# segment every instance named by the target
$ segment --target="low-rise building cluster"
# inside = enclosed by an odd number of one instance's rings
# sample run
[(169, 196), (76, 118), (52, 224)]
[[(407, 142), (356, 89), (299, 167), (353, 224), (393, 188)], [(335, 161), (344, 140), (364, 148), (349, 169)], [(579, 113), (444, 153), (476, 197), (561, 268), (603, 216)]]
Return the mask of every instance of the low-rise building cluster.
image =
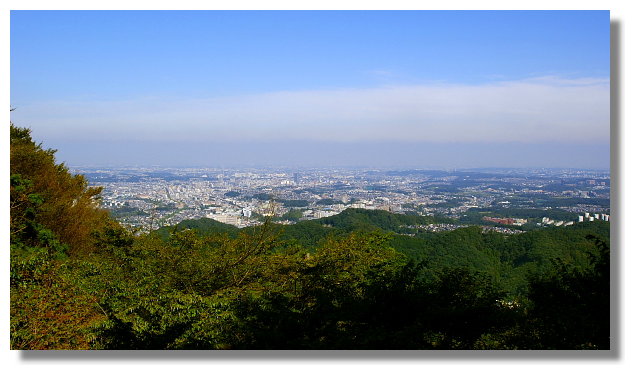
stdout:
[[(410, 214), (442, 216), (459, 219), (472, 209), (484, 208), (501, 209), (513, 207), (528, 208), (544, 208), (539, 201), (546, 199), (577, 200), (570, 205), (557, 208), (576, 213), (583, 209), (595, 208), (601, 213), (583, 217), (583, 221), (609, 220), (608, 207), (597, 200), (608, 199), (610, 192), (608, 173), (600, 172), (568, 171), (551, 172), (542, 170), (530, 171), (507, 170), (490, 172), (442, 171), (389, 171), (358, 169), (309, 169), (305, 170), (263, 169), (236, 170), (205, 168), (162, 169), (158, 168), (101, 169), (77, 170), (86, 175), (92, 185), (104, 186), (101, 204), (121, 221), (129, 225), (149, 230), (165, 225), (173, 225), (183, 220), (206, 217), (240, 227), (256, 225), (262, 222), (263, 217), (274, 215), (284, 218), (283, 223), (323, 218), (337, 214), (348, 208), (360, 208)], [(527, 218), (485, 216), (484, 220), (497, 224), (521, 226), (527, 222)], [(569, 221), (545, 219), (539, 225), (570, 225)], [(584, 198), (570, 192), (592, 191), (595, 198)]]

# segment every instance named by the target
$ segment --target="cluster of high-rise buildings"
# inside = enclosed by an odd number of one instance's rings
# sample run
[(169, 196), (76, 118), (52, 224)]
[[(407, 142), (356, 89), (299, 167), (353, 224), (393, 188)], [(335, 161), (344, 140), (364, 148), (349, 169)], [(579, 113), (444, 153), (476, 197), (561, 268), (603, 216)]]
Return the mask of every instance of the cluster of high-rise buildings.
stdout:
[(592, 213), (586, 212), (582, 215), (578, 216), (578, 222), (590, 221), (591, 222), (595, 220), (610, 221), (610, 216), (609, 214), (601, 213)]

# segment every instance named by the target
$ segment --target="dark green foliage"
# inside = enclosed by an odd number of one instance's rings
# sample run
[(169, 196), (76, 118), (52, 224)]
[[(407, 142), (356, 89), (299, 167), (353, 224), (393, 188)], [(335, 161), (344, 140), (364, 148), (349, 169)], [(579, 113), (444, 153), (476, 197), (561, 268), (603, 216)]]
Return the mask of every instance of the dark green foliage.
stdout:
[(447, 222), (451, 220), (440, 220), (437, 218), (409, 215), (392, 214), (382, 210), (370, 210), (349, 208), (337, 215), (317, 220), (320, 223), (348, 231), (363, 230), (375, 230), (377, 229), (396, 232), (403, 230), (404, 227), (410, 225), (420, 225), (441, 222)]
[(308, 221), (303, 221), (293, 225), (280, 226), (280, 239), (284, 241), (298, 244), (307, 250), (313, 253), (320, 243), (327, 239), (327, 238), (344, 234), (346, 232), (326, 226), (314, 220), (310, 220)]
[(121, 219), (132, 216), (149, 216), (150, 214), (138, 208), (129, 206), (126, 202), (123, 206), (114, 208), (109, 210), (111, 216), (115, 219), (121, 220)]
[(543, 349), (610, 349), (610, 253), (607, 243), (595, 236), (590, 235), (586, 238), (595, 242), (597, 252), (589, 252), (592, 267), (583, 269), (577, 268), (558, 259), (555, 263), (556, 267), (555, 272), (548, 276), (531, 278), (528, 298), (531, 302), (527, 318), (523, 325), (523, 346), (528, 348)]
[(161, 238), (167, 239), (171, 233), (172, 233), (188, 229), (196, 230), (200, 235), (208, 235), (218, 233), (226, 233), (233, 236), (237, 234), (239, 230), (234, 226), (227, 224), (208, 218), (202, 218), (193, 220), (191, 219), (185, 220), (174, 226), (163, 227), (154, 232)]
[(296, 222), (301, 218), (303, 217), (302, 210), (292, 209), (286, 213), (279, 217), (278, 220), (288, 220)]
[[(499, 299), (501, 293), (493, 289), (487, 278), (462, 269), (445, 270), (443, 278), (437, 282), (425, 283), (417, 278), (419, 268), (411, 263), (376, 265), (356, 278), (346, 277), (349, 284), (338, 283), (337, 271), (331, 270), (325, 265), (309, 274), (309, 284), (303, 285), (300, 304), (292, 299), (279, 295), (268, 295), (264, 299), (242, 301), (238, 310), (242, 321), (249, 323), (245, 328), (249, 339), (239, 344), (239, 348), (294, 349), (470, 349), (475, 347), (481, 337), (485, 334), (513, 327), (515, 312), (503, 306)], [(353, 289), (350, 284), (358, 286)]]

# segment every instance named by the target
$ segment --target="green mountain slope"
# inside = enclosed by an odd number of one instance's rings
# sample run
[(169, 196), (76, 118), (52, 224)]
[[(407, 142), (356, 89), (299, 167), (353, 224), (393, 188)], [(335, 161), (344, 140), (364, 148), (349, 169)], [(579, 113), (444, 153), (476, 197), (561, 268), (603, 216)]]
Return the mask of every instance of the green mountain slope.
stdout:
[(235, 235), (240, 231), (237, 227), (208, 218), (201, 218), (199, 219), (191, 219), (185, 220), (174, 226), (169, 226), (163, 227), (154, 232), (162, 238), (167, 239), (171, 233), (189, 229), (196, 230), (201, 235), (207, 235), (221, 233), (226, 233), (230, 235)]
[[(396, 214), (380, 210), (348, 209), (339, 214), (322, 219), (305, 221), (291, 225), (271, 224), (273, 231), (283, 247), (299, 246), (309, 251), (314, 251), (330, 238), (342, 238), (353, 233), (381, 233), (390, 234), (388, 244), (414, 262), (426, 264), (421, 277), (437, 278), (443, 269), (462, 267), (474, 272), (482, 272), (496, 280), (504, 290), (514, 294), (522, 294), (526, 292), (530, 276), (535, 275), (546, 275), (553, 271), (555, 263), (560, 262), (579, 269), (584, 269), (589, 266), (589, 255), (595, 252), (594, 244), (585, 237), (593, 235), (609, 243), (610, 224), (605, 222), (580, 223), (567, 227), (553, 227), (512, 235), (490, 232), (483, 233), (480, 227), (476, 226), (437, 233), (420, 233), (415, 236), (400, 234), (407, 225), (422, 225), (451, 220), (438, 218)], [(194, 229), (201, 235), (225, 233), (234, 238), (240, 233), (252, 234), (255, 228), (238, 228), (209, 219), (204, 218), (196, 220), (187, 220), (176, 226), (177, 230)], [(156, 231), (164, 240), (175, 231), (175, 227), (166, 227)]]
[(450, 219), (423, 216), (396, 214), (381, 210), (373, 210), (349, 208), (339, 214), (317, 220), (319, 223), (348, 231), (365, 230), (380, 230), (391, 231), (399, 233), (404, 231), (404, 226), (413, 225), (423, 225), (432, 223), (449, 222), (454, 222)]

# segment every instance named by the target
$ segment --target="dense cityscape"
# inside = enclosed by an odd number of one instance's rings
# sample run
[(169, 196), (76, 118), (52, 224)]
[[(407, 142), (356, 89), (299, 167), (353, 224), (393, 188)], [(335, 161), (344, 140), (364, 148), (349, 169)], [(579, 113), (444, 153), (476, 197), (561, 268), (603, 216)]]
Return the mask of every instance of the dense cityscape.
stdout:
[[(349, 208), (377, 209), (397, 213), (445, 217), (469, 224), (481, 221), (489, 222), (494, 229), (513, 233), (536, 226), (569, 225), (579, 221), (610, 220), (610, 175), (608, 171), (544, 169), (536, 170), (502, 169), (455, 170), (446, 171), (430, 170), (312, 169), (299, 170), (271, 169), (154, 168), (131, 167), (127, 168), (75, 168), (74, 172), (84, 174), (92, 185), (103, 186), (101, 205), (123, 223), (144, 232), (168, 225), (174, 225), (184, 220), (206, 217), (239, 227), (252, 226), (261, 223), (265, 216), (272, 215), (280, 223), (287, 224), (335, 215)], [(457, 229), (462, 223), (452, 224), (435, 224), (422, 229), (433, 231)], [(487, 215), (482, 212), (500, 213), (507, 209), (516, 210), (515, 217)], [(544, 215), (535, 216), (536, 210), (544, 211)], [(532, 214), (523, 214), (523, 209)]]

